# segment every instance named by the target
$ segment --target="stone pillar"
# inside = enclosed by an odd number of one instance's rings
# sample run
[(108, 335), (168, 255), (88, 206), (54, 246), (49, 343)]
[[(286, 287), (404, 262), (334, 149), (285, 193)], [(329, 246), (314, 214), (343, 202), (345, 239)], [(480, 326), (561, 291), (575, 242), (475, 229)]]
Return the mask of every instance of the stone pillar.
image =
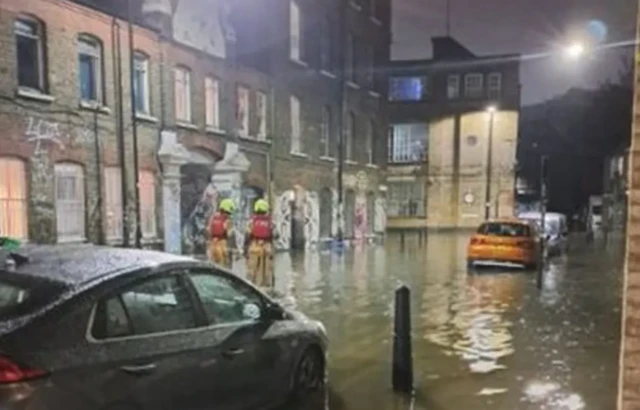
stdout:
[(162, 183), (162, 200), (164, 235), (164, 248), (166, 252), (174, 253), (178, 254), (182, 253), (182, 231), (181, 222), (180, 167), (188, 161), (188, 152), (184, 146), (177, 142), (176, 133), (171, 131), (161, 131), (161, 145), (158, 155), (163, 168)]

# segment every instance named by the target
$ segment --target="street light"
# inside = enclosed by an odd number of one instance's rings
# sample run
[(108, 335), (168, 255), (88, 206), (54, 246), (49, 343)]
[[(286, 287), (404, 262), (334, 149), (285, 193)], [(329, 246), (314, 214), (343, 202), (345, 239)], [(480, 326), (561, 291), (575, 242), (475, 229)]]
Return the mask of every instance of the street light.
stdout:
[(585, 54), (586, 50), (584, 44), (578, 42), (570, 45), (565, 48), (564, 52), (567, 57), (573, 60), (576, 60), (580, 58)]
[(495, 105), (491, 105), (486, 108), (486, 110), (489, 114), (489, 129), (488, 138), (487, 159), (486, 180), (485, 203), (485, 220), (490, 220), (491, 198), (492, 167), (492, 158), (493, 154), (492, 150), (493, 142), (493, 134), (495, 115), (497, 108)]

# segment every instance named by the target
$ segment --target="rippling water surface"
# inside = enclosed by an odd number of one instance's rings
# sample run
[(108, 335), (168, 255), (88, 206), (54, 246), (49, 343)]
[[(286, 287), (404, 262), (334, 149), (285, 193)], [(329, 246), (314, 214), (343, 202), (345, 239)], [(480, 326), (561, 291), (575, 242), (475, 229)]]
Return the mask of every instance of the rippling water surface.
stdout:
[[(526, 410), (530, 409), (575, 410), (585, 409), (608, 410), (615, 408), (620, 318), (620, 296), (622, 276), (622, 251), (620, 242), (588, 249), (578, 238), (571, 254), (553, 261), (547, 270), (542, 291), (535, 289), (535, 273), (498, 271), (468, 273), (465, 261), (466, 236), (459, 234), (433, 234), (421, 243), (416, 237), (408, 239), (403, 249), (392, 236), (384, 246), (351, 249), (341, 257), (331, 253), (281, 254), (277, 256), (277, 291), (299, 309), (324, 322), (331, 340), (329, 405), (330, 409), (465, 409)], [(390, 390), (393, 300), (395, 288), (402, 283), (411, 287), (414, 362), (416, 395), (408, 399), (395, 396)]]

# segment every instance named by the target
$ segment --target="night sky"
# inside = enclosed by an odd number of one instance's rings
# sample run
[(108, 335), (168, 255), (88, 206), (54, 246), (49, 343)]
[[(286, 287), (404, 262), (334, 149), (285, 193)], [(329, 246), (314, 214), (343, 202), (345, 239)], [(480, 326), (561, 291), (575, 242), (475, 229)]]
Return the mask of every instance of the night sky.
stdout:
[[(518, 53), (530, 55), (557, 50), (577, 36), (587, 35), (592, 39), (602, 36), (601, 25), (587, 25), (590, 20), (599, 20), (607, 27), (607, 35), (600, 44), (634, 41), (635, 37), (637, 0), (451, 0), (452, 36), (479, 55), (485, 54)], [(606, 79), (616, 78), (622, 64), (624, 48), (599, 50), (579, 61), (570, 61), (557, 53), (553, 57), (528, 59), (522, 63), (522, 105), (539, 102), (565, 91), (571, 87), (597, 88)], [(445, 34), (446, 0), (393, 0), (394, 6), (393, 59), (429, 58), (431, 54), (430, 37)], [(632, 49), (626, 47), (627, 54)]]

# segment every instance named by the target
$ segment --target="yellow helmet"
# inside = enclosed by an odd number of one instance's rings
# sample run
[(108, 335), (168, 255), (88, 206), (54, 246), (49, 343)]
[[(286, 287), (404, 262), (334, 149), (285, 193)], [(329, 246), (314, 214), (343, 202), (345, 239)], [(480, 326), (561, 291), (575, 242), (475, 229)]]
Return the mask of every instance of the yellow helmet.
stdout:
[(267, 201), (263, 199), (260, 199), (255, 202), (254, 207), (254, 212), (257, 213), (268, 213), (269, 211), (269, 205)]
[(235, 208), (235, 204), (234, 203), (231, 199), (227, 198), (226, 198), (221, 201), (219, 206), (219, 210), (230, 214), (234, 212)]

